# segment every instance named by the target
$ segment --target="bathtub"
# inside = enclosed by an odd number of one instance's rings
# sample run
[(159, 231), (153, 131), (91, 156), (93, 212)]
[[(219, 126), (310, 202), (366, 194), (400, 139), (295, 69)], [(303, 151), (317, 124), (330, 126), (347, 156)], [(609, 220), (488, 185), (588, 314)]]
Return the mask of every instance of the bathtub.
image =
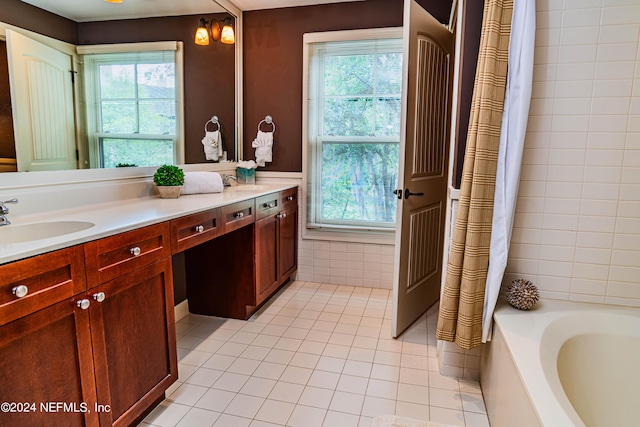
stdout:
[(531, 311), (519, 311), (506, 304), (500, 305), (494, 315), (493, 340), (482, 348), (480, 379), (491, 427), (570, 427), (574, 426), (603, 427), (638, 426), (640, 421), (640, 309), (550, 300), (543, 300)]

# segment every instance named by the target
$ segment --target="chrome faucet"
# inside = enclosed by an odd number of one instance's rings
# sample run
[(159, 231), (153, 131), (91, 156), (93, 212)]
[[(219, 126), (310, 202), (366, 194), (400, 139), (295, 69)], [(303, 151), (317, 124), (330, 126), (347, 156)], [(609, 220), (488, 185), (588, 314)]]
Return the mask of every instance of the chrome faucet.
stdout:
[(227, 187), (231, 186), (230, 181), (232, 179), (236, 181), (237, 181), (237, 177), (233, 175), (231, 175), (223, 174), (222, 176), (223, 186)]
[(12, 223), (8, 220), (6, 216), (9, 212), (9, 208), (4, 205), (6, 204), (14, 204), (18, 203), (18, 199), (14, 198), (6, 201), (0, 201), (0, 226), (4, 225), (8, 225)]

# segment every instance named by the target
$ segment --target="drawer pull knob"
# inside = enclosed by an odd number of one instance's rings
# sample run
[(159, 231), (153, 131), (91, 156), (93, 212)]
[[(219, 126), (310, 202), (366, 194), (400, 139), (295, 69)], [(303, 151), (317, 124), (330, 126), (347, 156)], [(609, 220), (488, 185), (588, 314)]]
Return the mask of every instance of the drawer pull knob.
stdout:
[(268, 202), (270, 203), (265, 203), (263, 206), (266, 208), (272, 208), (276, 206), (276, 202)]
[(12, 289), (12, 293), (18, 298), (22, 298), (26, 296), (28, 293), (28, 287), (24, 285), (21, 285), (17, 286)]
[(198, 233), (202, 233), (204, 231), (204, 227), (201, 225), (199, 225), (195, 227), (195, 231)]
[(88, 299), (83, 299), (78, 301), (77, 302), (77, 306), (83, 310), (87, 310), (89, 308), (90, 304), (90, 300)]
[(235, 215), (236, 218), (242, 218), (244, 217), (244, 213), (242, 212), (237, 212)]
[(282, 214), (278, 214), (276, 217), (280, 219), (285, 218), (286, 216), (286, 214), (284, 213), (280, 213)]
[(106, 297), (104, 292), (93, 293), (93, 299), (98, 302), (100, 303), (104, 301)]
[(286, 197), (286, 200), (289, 201), (293, 201), (294, 199), (294, 197), (293, 196), (290, 196)]
[(141, 249), (139, 247), (135, 247), (130, 249), (130, 253), (135, 256), (139, 256), (141, 253)]

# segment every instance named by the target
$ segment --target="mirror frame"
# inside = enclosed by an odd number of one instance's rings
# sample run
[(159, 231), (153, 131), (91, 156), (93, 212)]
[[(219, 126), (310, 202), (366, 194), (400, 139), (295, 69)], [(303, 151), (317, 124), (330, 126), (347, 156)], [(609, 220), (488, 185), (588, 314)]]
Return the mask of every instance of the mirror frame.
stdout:
[[(138, 167), (132, 168), (82, 169), (51, 171), (23, 172), (4, 172), (0, 174), (3, 181), (3, 189), (8, 190), (33, 186), (110, 180), (147, 178), (152, 177), (157, 167)], [(242, 11), (229, 0), (213, 0), (235, 18), (235, 71), (234, 75), (235, 85), (235, 130), (236, 160), (243, 158), (243, 115), (242, 98), (243, 94), (242, 79), (243, 70), (242, 51), (242, 32), (243, 20)], [(74, 60), (74, 68), (77, 67), (78, 57), (76, 52), (75, 45), (2, 22), (0, 22), (0, 40), (6, 40), (5, 30), (9, 29), (19, 32), (44, 44), (55, 48), (73, 56)], [(209, 170), (216, 171), (236, 169), (236, 162), (208, 163), (195, 163), (190, 168), (188, 164), (180, 164), (188, 169)], [(78, 122), (78, 102), (76, 98), (76, 121)], [(79, 138), (82, 129), (76, 129), (76, 137)]]

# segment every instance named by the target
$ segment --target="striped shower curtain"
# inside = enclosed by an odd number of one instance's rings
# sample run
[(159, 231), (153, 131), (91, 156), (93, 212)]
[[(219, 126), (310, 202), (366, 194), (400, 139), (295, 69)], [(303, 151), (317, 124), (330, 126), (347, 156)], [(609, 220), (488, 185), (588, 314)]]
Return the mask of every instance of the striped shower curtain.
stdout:
[(470, 123), (467, 139), (458, 209), (448, 263), (444, 291), (441, 299), (436, 335), (439, 340), (454, 341), (463, 349), (470, 349), (482, 344), (482, 325), (485, 288), (489, 259), (495, 185), (499, 143), (506, 82), (509, 42), (513, 7), (513, 0), (486, 0), (485, 4), (479, 55), (471, 111)]

